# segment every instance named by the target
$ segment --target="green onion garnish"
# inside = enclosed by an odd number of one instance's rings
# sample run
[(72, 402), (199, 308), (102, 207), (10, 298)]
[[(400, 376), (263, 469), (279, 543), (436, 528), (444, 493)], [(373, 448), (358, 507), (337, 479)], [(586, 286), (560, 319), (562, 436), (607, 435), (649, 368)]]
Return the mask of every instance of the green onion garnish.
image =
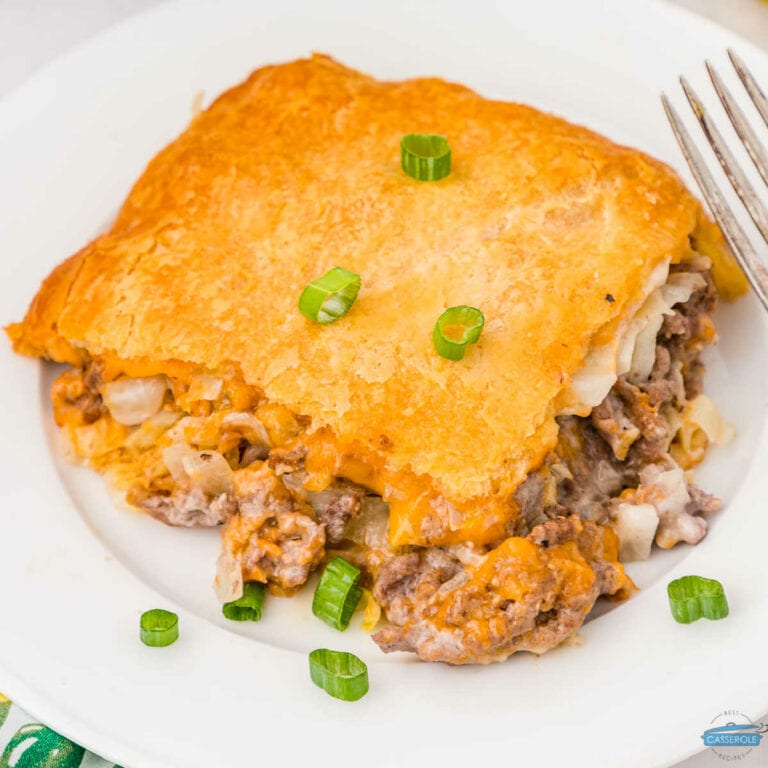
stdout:
[(476, 343), (482, 331), (485, 322), (483, 313), (478, 309), (470, 306), (460, 305), (448, 309), (439, 316), (433, 331), (433, 342), (436, 350), (442, 357), (452, 360), (461, 360), (464, 356), (467, 345)]
[(369, 685), (367, 667), (363, 661), (353, 654), (325, 649), (316, 649), (310, 653), (309, 658), (311, 679), (318, 686), (334, 697), (345, 701), (357, 701), (369, 691)]
[(226, 603), (222, 606), (223, 615), (228, 619), (235, 621), (258, 621), (261, 619), (265, 593), (264, 584), (256, 582), (249, 582), (244, 585), (242, 597), (234, 601)]
[(691, 575), (679, 578), (669, 583), (667, 589), (671, 611), (674, 618), (680, 623), (690, 623), (702, 617), (713, 620), (725, 618), (729, 612), (728, 604), (722, 584), (716, 580)]
[(324, 571), (314, 594), (312, 608), (313, 613), (332, 627), (341, 631), (345, 630), (349, 624), (352, 615), (362, 596), (362, 591), (357, 585), (360, 575), (360, 571), (342, 558), (337, 556), (328, 563)]
[(447, 176), (451, 169), (451, 150), (446, 138), (440, 135), (422, 134), (407, 134), (401, 140), (401, 167), (409, 176), (421, 181), (437, 181)]
[(179, 635), (178, 624), (178, 616), (172, 612), (160, 609), (153, 609), (142, 614), (140, 624), (140, 638), (145, 645), (153, 647), (163, 647), (171, 645), (177, 640)]
[(299, 299), (299, 309), (304, 316), (315, 322), (322, 324), (333, 322), (346, 313), (355, 301), (361, 286), (361, 280), (360, 276), (341, 267), (334, 267), (322, 277), (306, 286)]

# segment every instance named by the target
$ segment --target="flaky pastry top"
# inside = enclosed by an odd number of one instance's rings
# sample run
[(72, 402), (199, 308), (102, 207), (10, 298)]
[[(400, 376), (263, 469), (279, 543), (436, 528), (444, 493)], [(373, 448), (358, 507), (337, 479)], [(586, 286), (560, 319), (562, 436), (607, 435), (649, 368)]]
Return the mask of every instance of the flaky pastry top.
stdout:
[[(485, 99), (467, 88), (435, 78), (383, 83), (323, 56), (317, 56), (256, 70), (246, 81), (222, 95), (151, 161), (127, 198), (112, 229), (58, 267), (44, 283), (23, 323), (9, 328), (18, 350), (75, 363), (107, 351), (123, 359), (180, 360), (213, 369), (231, 361), (271, 399), (312, 418), (312, 430), (323, 427), (379, 456), (388, 469), (429, 477), (433, 487), (449, 500), (508, 495), (556, 444), (555, 403), (604, 329), (613, 327), (638, 299), (649, 275), (660, 263), (683, 260), (692, 251), (689, 237), (703, 221), (700, 206), (670, 169), (643, 154), (527, 106)], [(320, 326), (300, 315), (296, 304), (304, 286), (338, 264), (362, 276), (362, 289), (352, 309), (336, 323)], [(446, 135), (453, 152), (452, 174), (439, 182), (419, 182), (402, 173), (399, 161), (399, 139), (412, 131)], [(460, 304), (477, 306), (487, 318), (483, 335), (459, 363), (437, 355), (430, 336), (436, 319), (447, 307)]]

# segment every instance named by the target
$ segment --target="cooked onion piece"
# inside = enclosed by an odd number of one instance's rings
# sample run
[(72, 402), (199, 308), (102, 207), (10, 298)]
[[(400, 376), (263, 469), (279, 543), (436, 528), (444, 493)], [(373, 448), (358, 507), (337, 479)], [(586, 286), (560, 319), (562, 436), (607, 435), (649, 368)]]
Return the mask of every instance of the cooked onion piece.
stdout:
[(614, 513), (615, 529), (620, 540), (619, 557), (622, 562), (629, 562), (647, 559), (650, 555), (653, 542), (659, 523), (659, 518), (655, 507), (651, 504), (640, 504), (620, 503)]
[(168, 386), (168, 382), (165, 376), (159, 375), (150, 377), (138, 378), (125, 377), (105, 384), (102, 389), (102, 397), (112, 416), (119, 423), (128, 426), (138, 425), (158, 412), (162, 405)]
[(197, 487), (210, 496), (232, 492), (232, 470), (223, 455), (215, 451), (197, 451), (188, 446), (177, 443), (163, 450), (163, 460), (176, 483), (184, 487)]
[(388, 546), (389, 540), (389, 506), (377, 496), (365, 496), (361, 501), (361, 509), (359, 515), (349, 521), (346, 532), (346, 538), (356, 543), (369, 548), (384, 548)]
[(186, 394), (187, 400), (204, 400), (215, 401), (221, 393), (223, 385), (222, 379), (209, 374), (197, 374), (191, 378), (189, 389)]

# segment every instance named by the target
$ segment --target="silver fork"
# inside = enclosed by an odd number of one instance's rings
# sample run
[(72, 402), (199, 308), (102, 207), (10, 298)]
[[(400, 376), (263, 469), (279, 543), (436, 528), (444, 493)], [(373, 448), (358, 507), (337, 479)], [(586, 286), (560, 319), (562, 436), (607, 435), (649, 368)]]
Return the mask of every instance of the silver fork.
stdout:
[[(666, 114), (687, 162), (713, 215), (764, 308), (768, 311), (768, 270), (730, 208), (679, 115), (663, 93), (661, 98)], [(732, 186), (738, 195), (764, 239), (768, 242), (768, 211), (727, 145), (712, 119), (686, 79), (681, 76), (680, 81), (689, 103)], [(707, 60), (706, 65), (709, 76), (730, 120), (764, 182), (768, 185), (768, 153), (731, 93), (712, 65)], [(751, 73), (734, 51), (728, 49), (728, 55), (741, 81), (763, 120), (768, 127), (768, 100)]]

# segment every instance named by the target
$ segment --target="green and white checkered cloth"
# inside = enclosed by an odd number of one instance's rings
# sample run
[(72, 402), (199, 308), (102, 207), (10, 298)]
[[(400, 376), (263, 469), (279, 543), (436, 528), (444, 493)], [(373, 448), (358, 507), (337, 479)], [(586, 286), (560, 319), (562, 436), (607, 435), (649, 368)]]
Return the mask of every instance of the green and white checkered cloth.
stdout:
[(0, 768), (121, 768), (90, 753), (49, 728), (35, 721), (0, 693)]

